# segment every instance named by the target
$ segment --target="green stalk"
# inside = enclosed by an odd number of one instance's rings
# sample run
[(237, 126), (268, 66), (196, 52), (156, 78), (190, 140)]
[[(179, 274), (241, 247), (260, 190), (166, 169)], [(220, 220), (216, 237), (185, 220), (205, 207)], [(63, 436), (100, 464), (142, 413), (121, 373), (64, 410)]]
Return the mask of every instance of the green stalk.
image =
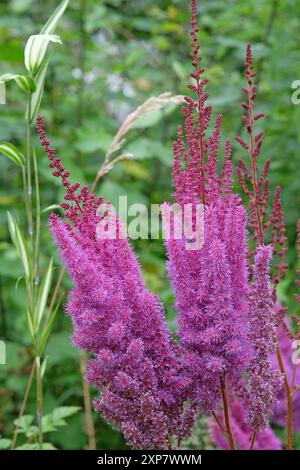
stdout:
[[(25, 205), (28, 227), (28, 231), (30, 239), (30, 246), (32, 246), (33, 234), (33, 224), (32, 201), (32, 194), (31, 171), (31, 139), (30, 116), (32, 94), (28, 94), (28, 114), (26, 120), (26, 144), (27, 150), (26, 167), (22, 170), (23, 180), (23, 187), (24, 191)], [(32, 274), (31, 272), (30, 279), (26, 279), (26, 285), (28, 301), (28, 306), (32, 315), (34, 311), (34, 295)]]
[(28, 231), (30, 236), (31, 242), (33, 235), (33, 227), (32, 204), (32, 188), (31, 165), (31, 129), (30, 124), (31, 104), (32, 96), (30, 92), (28, 99), (28, 111), (26, 121), (26, 125), (27, 147), (27, 155), (26, 166), (27, 180), (26, 189), (27, 193), (28, 215)]
[(36, 355), (36, 375), (37, 393), (36, 402), (37, 406), (37, 410), (38, 432), (38, 441), (39, 449), (43, 451), (43, 432), (42, 427), (43, 405), (43, 388), (42, 379), (41, 368), (40, 357)]
[[(25, 201), (28, 224), (28, 230), (30, 239), (31, 255), (33, 269), (29, 280), (26, 281), (27, 286), (28, 304), (32, 318), (35, 319), (35, 308), (37, 300), (39, 279), (39, 263), (41, 214), (38, 171), (36, 157), (35, 153), (32, 149), (31, 124), (30, 120), (31, 112), (31, 105), (32, 95), (29, 93), (26, 123), (27, 155), (25, 175), (23, 179), (24, 187), (24, 191), (26, 195)], [(34, 344), (34, 354), (36, 377), (36, 408), (38, 428), (38, 443), (41, 450), (43, 449), (42, 416), (43, 414), (43, 388), (39, 350), (39, 338), (35, 333)], [(35, 225), (34, 222), (32, 199), (32, 179), (34, 183), (35, 195)]]
[(35, 151), (33, 151), (33, 166), (35, 186), (36, 208), (36, 215), (35, 213), (36, 219), (35, 231), (34, 252), (34, 279), (35, 287), (39, 286), (40, 274), (39, 258), (40, 248), (40, 239), (41, 217), (40, 195), (39, 186), (39, 180), (37, 163)]
[(24, 198), (26, 214), (27, 222), (27, 227), (29, 232), (30, 221), (30, 217), (29, 213), (30, 213), (29, 209), (28, 194), (27, 184), (26, 169), (25, 167), (22, 167), (22, 176), (23, 186)]

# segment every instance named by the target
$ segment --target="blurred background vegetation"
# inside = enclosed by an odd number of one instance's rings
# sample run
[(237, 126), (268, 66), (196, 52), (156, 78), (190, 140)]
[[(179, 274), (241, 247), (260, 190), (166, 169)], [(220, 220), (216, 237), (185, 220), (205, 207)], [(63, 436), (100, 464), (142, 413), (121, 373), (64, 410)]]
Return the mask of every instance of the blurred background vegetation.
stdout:
[[(55, 48), (48, 72), (41, 112), (45, 118), (52, 142), (57, 148), (65, 166), (71, 170), (73, 182), (92, 183), (113, 137), (126, 116), (149, 97), (168, 91), (174, 94), (185, 94), (190, 69), (189, 48), (189, 2), (185, 0), (72, 0), (57, 30), (64, 44)], [(240, 124), (245, 45), (252, 42), (258, 77), (257, 112), (268, 113), (262, 124), (266, 136), (261, 159), (271, 158), (271, 190), (281, 183), (290, 246), (289, 257), (290, 270), (280, 288), (281, 300), (293, 310), (295, 306), (292, 295), (296, 260), (295, 253), (295, 224), (299, 215), (300, 145), (300, 106), (291, 104), (292, 82), (300, 78), (299, 34), (300, 28), (300, 0), (200, 0), (199, 5), (200, 36), (209, 85), (210, 101), (214, 106), (214, 112), (224, 114), (224, 136), (233, 138), (242, 129)], [(25, 289), (22, 282), (16, 287), (16, 279), (23, 273), (8, 234), (6, 210), (16, 213), (20, 220), (25, 220), (20, 171), (10, 161), (0, 157), (0, 337), (7, 342), (7, 366), (0, 365), (0, 436), (12, 436), (13, 420), (17, 417), (31, 367), (30, 339), (26, 332), (24, 311)], [(126, 194), (131, 202), (160, 203), (171, 197), (172, 141), (175, 137), (178, 123), (182, 122), (180, 107), (170, 107), (147, 115), (128, 135), (125, 148), (136, 156), (133, 160), (121, 162), (101, 180), (97, 192), (116, 204), (120, 194)], [(46, 351), (48, 359), (45, 377), (45, 413), (64, 405), (80, 406), (81, 410), (69, 419), (64, 432), (50, 432), (49, 439), (56, 447), (66, 449), (84, 449), (87, 445), (82, 386), (78, 352), (70, 344), (71, 322), (60, 309)], [(24, 45), (29, 35), (37, 33), (57, 4), (57, 0), (0, 0), (0, 75), (9, 72), (22, 74)], [(134, 245), (143, 267), (148, 287), (160, 295), (165, 305), (171, 328), (175, 328), (173, 298), (165, 270), (165, 252), (161, 241), (137, 240)], [(11, 141), (21, 150), (24, 143), (24, 99), (21, 91), (12, 83), (7, 86), (6, 105), (0, 105), (0, 140)], [(42, 208), (61, 202), (64, 193), (49, 172), (47, 159), (37, 144), (41, 187)], [(126, 447), (120, 435), (105, 424), (98, 415), (93, 414), (98, 449), (120, 449)], [(60, 263), (47, 230), (48, 212), (43, 212), (42, 246), (44, 259), (55, 256), (58, 276)], [(34, 388), (30, 394), (25, 414), (35, 414)], [(237, 161), (242, 152), (234, 145), (233, 160)], [(71, 287), (67, 275), (62, 284), (65, 292)], [(91, 389), (92, 398), (97, 394)]]

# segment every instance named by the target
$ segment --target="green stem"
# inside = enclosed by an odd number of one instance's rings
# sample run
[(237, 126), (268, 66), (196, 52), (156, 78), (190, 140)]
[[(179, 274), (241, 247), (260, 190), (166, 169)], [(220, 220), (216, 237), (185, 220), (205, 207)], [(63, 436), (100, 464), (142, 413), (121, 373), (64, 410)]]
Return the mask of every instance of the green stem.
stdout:
[(23, 186), (24, 198), (26, 214), (27, 222), (27, 227), (29, 231), (30, 221), (30, 215), (28, 198), (27, 179), (26, 172), (26, 168), (24, 167), (22, 167), (22, 176)]
[(40, 247), (40, 238), (41, 216), (40, 196), (39, 187), (39, 180), (37, 163), (35, 151), (33, 151), (33, 166), (35, 186), (36, 206), (36, 215), (35, 213), (36, 219), (35, 229), (34, 252), (34, 279), (35, 287), (37, 287), (39, 283), (40, 275), (39, 257)]
[(38, 433), (38, 439), (39, 449), (42, 450), (43, 448), (43, 432), (42, 427), (43, 405), (43, 390), (42, 379), (41, 368), (40, 357), (36, 355), (36, 373), (37, 395), (36, 399), (37, 407), (37, 411)]
[[(40, 205), (40, 198), (38, 170), (35, 152), (32, 149), (31, 123), (30, 120), (32, 95), (30, 94), (28, 98), (28, 105), (26, 123), (27, 153), (26, 168), (23, 174), (24, 191), (26, 196), (25, 201), (27, 216), (31, 251), (31, 255), (33, 270), (29, 280), (27, 280), (27, 289), (28, 303), (31, 316), (34, 322), (35, 316), (35, 307), (37, 300), (39, 277), (39, 263), (40, 241), (41, 212)], [(39, 342), (38, 333), (36, 330), (33, 341), (36, 378), (36, 408), (38, 428), (38, 441), (39, 449), (43, 450), (42, 416), (43, 414), (43, 387), (41, 369), (41, 359), (39, 353)], [(34, 223), (32, 197), (32, 178), (35, 188), (35, 225)]]
[(31, 369), (24, 396), (22, 402), (21, 408), (19, 414), (16, 424), (11, 444), (11, 449), (12, 451), (15, 447), (19, 431), (20, 422), (22, 417), (23, 417), (28, 400), (29, 394), (34, 376), (36, 364), (34, 359)]
[(27, 175), (26, 188), (27, 194), (28, 214), (28, 230), (32, 244), (33, 230), (32, 204), (32, 187), (31, 164), (31, 129), (30, 125), (31, 103), (32, 96), (33, 95), (29, 94), (28, 103), (28, 110), (26, 122), (27, 149), (26, 171)]

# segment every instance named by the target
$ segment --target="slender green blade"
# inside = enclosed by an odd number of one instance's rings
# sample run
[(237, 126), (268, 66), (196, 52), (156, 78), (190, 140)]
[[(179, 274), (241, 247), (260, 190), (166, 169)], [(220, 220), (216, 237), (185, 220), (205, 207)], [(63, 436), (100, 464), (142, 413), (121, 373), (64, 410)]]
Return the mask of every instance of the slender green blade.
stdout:
[(53, 260), (51, 259), (47, 269), (43, 277), (39, 290), (37, 305), (36, 310), (36, 318), (37, 328), (38, 328), (44, 313), (51, 285), (53, 273)]
[(31, 337), (34, 338), (35, 334), (34, 329), (32, 318), (31, 312), (30, 311), (28, 307), (26, 310), (26, 316), (28, 328), (29, 332)]
[(48, 360), (49, 356), (47, 355), (42, 363), (41, 368), (41, 377), (43, 378), (44, 375), (46, 370)]
[(25, 275), (27, 279), (31, 279), (31, 263), (28, 249), (26, 241), (24, 236), (17, 222), (12, 215), (8, 212), (8, 224), (11, 237), (14, 244), (17, 250), (23, 265)]
[(23, 154), (12, 144), (8, 142), (1, 142), (0, 145), (0, 152), (15, 163), (19, 165), (20, 166), (24, 166), (25, 164), (25, 158)]
[(39, 348), (38, 350), (41, 357), (43, 353), (47, 343), (48, 338), (51, 332), (53, 324), (60, 306), (60, 301), (59, 301), (54, 309), (51, 313), (51, 314), (50, 318), (41, 335), (39, 343)]
[(7, 211), (8, 223), (8, 227), (10, 235), (10, 236), (14, 244), (15, 244), (15, 222), (14, 218), (9, 211), (8, 213)]
[[(30, 116), (30, 123), (34, 123), (33, 122), (36, 118), (37, 114), (38, 114), (42, 99), (43, 94), (46, 75), (47, 70), (50, 59), (50, 54), (45, 61), (43, 63), (41, 67), (38, 75), (36, 79), (36, 90), (32, 95), (31, 101)], [(26, 115), (26, 119), (28, 115), (28, 108), (27, 106)]]
[(41, 34), (51, 34), (54, 32), (59, 21), (67, 7), (69, 2), (69, 0), (63, 0), (60, 4), (55, 10), (41, 30)]

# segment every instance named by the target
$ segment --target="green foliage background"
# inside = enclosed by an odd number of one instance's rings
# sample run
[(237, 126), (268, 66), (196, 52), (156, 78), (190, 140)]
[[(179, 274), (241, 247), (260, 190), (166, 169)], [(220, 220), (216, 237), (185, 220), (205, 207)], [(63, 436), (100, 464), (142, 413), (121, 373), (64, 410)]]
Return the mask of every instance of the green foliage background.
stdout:
[[(177, 94), (186, 93), (187, 76), (190, 70), (189, 47), (189, 2), (185, 0), (110, 0), (72, 0), (57, 30), (64, 44), (55, 48), (48, 73), (41, 111), (45, 118), (50, 135), (74, 181), (89, 182), (93, 180), (111, 140), (126, 115), (149, 97), (167, 91)], [(200, 38), (209, 84), (208, 89), (215, 113), (222, 112), (224, 116), (224, 135), (232, 138), (240, 129), (244, 53), (246, 43), (251, 42), (258, 72), (258, 112), (266, 112), (267, 116), (262, 125), (266, 135), (262, 156), (271, 159), (271, 190), (281, 183), (290, 247), (289, 257), (290, 269), (280, 289), (281, 298), (293, 311), (295, 307), (292, 295), (296, 260), (294, 247), (296, 221), (299, 216), (300, 140), (300, 106), (291, 104), (292, 82), (300, 78), (299, 33), (300, 27), (300, 0), (203, 0), (199, 2)], [(0, 336), (7, 342), (7, 366), (0, 365), (0, 436), (12, 436), (13, 420), (17, 417), (31, 365), (30, 340), (26, 333), (24, 312), (25, 290), (22, 282), (16, 287), (16, 280), (22, 273), (8, 234), (6, 210), (13, 212), (21, 221), (25, 220), (19, 169), (8, 160), (0, 158)], [(153, 114), (128, 134), (126, 147), (136, 156), (135, 160), (121, 162), (101, 182), (97, 192), (115, 203), (119, 194), (126, 194), (131, 202), (159, 203), (171, 197), (172, 140), (176, 137), (176, 126), (183, 120), (179, 107)], [(49, 439), (56, 447), (66, 449), (83, 449), (87, 445), (78, 352), (70, 344), (71, 324), (61, 309), (47, 347), (48, 362), (45, 377), (45, 413), (59, 406), (82, 406), (81, 411), (69, 419), (64, 432), (50, 433)], [(37, 33), (57, 4), (57, 0), (0, 0), (0, 75), (7, 72), (22, 73), (24, 45), (29, 35)], [(175, 328), (172, 292), (166, 277), (164, 249), (160, 241), (139, 240), (134, 244), (141, 261), (149, 288), (158, 293), (165, 304), (171, 328)], [(24, 152), (24, 99), (21, 91), (12, 82), (7, 88), (7, 104), (0, 106), (0, 140), (11, 141)], [(50, 174), (45, 156), (37, 144), (41, 185), (42, 209), (61, 201), (64, 194)], [(126, 448), (122, 438), (94, 414), (98, 449)], [(43, 212), (42, 244), (44, 260), (54, 254), (57, 268), (60, 263), (47, 230), (48, 212)], [(26, 413), (35, 415), (34, 394), (32, 390)], [(234, 146), (234, 162), (242, 152)], [(70, 283), (66, 276), (63, 286), (66, 292)]]

